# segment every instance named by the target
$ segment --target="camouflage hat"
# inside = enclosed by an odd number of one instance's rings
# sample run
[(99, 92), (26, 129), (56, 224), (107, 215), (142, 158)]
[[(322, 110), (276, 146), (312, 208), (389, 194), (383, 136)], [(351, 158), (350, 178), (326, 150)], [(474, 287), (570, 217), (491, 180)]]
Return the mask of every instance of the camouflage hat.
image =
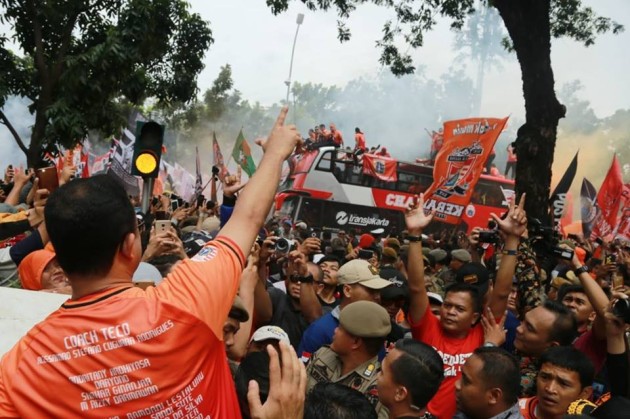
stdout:
[(368, 261), (360, 259), (355, 259), (344, 264), (338, 271), (338, 284), (342, 285), (347, 284), (359, 284), (371, 289), (378, 290), (390, 285), (390, 282), (380, 277), (377, 269), (372, 266)]
[(339, 321), (340, 326), (350, 334), (354, 336), (366, 338), (385, 337), (391, 332), (391, 321), (388, 313), (383, 307), (376, 303), (368, 301), (359, 301), (350, 304), (341, 310)]
[(467, 263), (472, 261), (472, 258), (469, 252), (463, 249), (456, 249), (451, 252), (451, 254), (452, 258), (462, 262)]

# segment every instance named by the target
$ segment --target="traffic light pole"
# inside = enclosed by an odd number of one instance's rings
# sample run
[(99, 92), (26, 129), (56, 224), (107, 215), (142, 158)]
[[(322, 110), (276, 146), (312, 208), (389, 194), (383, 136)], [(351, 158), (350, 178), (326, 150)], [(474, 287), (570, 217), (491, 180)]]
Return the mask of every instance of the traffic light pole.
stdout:
[(148, 178), (143, 178), (143, 183), (142, 198), (141, 205), (142, 211), (145, 215), (148, 213), (154, 187), (155, 178), (152, 177)]

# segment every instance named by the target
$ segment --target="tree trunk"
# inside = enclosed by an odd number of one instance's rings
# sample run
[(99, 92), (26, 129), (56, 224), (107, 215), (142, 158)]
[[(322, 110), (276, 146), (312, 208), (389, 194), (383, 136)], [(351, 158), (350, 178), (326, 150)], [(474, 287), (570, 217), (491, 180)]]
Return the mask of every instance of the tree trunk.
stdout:
[(549, 200), (553, 158), (559, 119), (565, 116), (565, 108), (559, 102), (555, 94), (553, 73), (550, 56), (550, 0), (495, 0), (494, 5), (498, 10), (510, 35), (521, 68), (526, 112), (526, 123), (519, 128), (516, 141), (516, 149), (518, 160), (516, 171), (516, 194), (528, 193), (525, 207), (529, 218), (537, 218), (546, 225), (552, 225), (549, 210)]

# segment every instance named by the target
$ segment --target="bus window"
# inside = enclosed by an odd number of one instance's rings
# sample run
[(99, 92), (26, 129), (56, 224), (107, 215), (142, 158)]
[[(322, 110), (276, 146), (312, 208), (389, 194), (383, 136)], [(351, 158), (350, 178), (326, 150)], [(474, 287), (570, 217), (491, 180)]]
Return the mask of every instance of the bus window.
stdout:
[(300, 197), (298, 196), (288, 196), (283, 202), (281, 207), (279, 211), (280, 215), (289, 217), (293, 219), (298, 206)]
[(331, 171), (332, 169), (332, 156), (333, 152), (332, 151), (328, 151), (323, 154), (318, 164), (316, 169), (320, 171)]
[(401, 171), (399, 171), (398, 176), (398, 184), (397, 191), (404, 192), (416, 194), (422, 193), (428, 189), (432, 183), (432, 177), (428, 174), (413, 173)]
[(502, 188), (507, 189), (514, 189), (508, 184), (502, 184), (498, 182), (494, 182), (481, 178), (476, 185), (471, 199), (471, 203), (495, 207), (506, 207), (506, 198)]

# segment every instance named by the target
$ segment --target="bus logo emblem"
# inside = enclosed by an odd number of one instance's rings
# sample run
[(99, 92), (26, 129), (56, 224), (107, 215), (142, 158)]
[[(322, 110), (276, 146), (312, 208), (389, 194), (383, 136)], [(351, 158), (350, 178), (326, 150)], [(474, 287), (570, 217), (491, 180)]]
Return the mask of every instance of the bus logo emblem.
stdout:
[(338, 225), (344, 225), (348, 223), (349, 219), (348, 214), (344, 211), (339, 211), (336, 215), (336, 221)]

